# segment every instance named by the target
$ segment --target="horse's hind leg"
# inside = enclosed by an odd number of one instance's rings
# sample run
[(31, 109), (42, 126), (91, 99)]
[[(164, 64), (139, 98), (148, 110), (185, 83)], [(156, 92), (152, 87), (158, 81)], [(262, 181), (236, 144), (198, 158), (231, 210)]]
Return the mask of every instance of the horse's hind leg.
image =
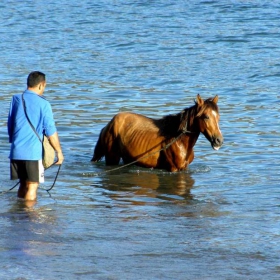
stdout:
[(99, 138), (95, 147), (93, 156), (91, 160), (91, 161), (96, 162), (100, 161), (101, 159), (105, 154), (104, 147), (103, 149), (103, 144), (101, 138), (101, 133), (102, 133), (101, 131)]
[(105, 156), (105, 159), (106, 165), (118, 165), (120, 161), (120, 155), (118, 147), (116, 140), (113, 139), (110, 134), (105, 134), (108, 137), (105, 142), (104, 138), (104, 133), (107, 132), (103, 129), (101, 132), (98, 140), (95, 147), (93, 156), (91, 160), (91, 161), (96, 162), (100, 161), (103, 156)]
[(120, 161), (121, 157), (119, 148), (118, 141), (119, 140), (115, 139), (111, 142), (111, 144), (108, 148), (107, 152), (105, 154), (105, 159), (106, 165), (118, 165)]
[(102, 145), (99, 140), (96, 145), (93, 156), (91, 160), (91, 161), (96, 162), (100, 161), (103, 156), (105, 155), (105, 159), (106, 165), (118, 165), (120, 161), (120, 157), (119, 154), (112, 151), (110, 151), (105, 153)]
[(93, 162), (99, 161), (105, 154), (105, 159), (106, 165), (118, 165), (120, 161), (121, 155), (119, 144), (119, 140), (118, 133), (116, 130), (115, 117), (101, 130), (98, 141), (95, 148), (94, 153), (92, 160)]
[(120, 157), (118, 153), (110, 152), (105, 155), (105, 159), (106, 165), (118, 165), (120, 161)]

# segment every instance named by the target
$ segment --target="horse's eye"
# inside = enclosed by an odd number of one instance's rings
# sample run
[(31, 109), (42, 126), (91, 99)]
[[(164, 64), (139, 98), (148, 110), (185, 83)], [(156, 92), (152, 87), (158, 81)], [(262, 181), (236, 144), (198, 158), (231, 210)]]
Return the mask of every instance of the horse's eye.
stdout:
[(209, 116), (207, 115), (205, 115), (204, 118), (205, 120), (209, 120)]

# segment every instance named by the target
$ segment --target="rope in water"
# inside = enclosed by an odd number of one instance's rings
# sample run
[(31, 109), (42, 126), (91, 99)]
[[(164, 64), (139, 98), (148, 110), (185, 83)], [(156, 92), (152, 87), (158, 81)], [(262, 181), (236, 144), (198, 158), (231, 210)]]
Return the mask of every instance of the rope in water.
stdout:
[[(49, 193), (49, 191), (51, 191), (55, 184), (57, 180), (61, 167), (61, 165), (59, 165), (58, 170), (55, 177), (54, 181), (51, 187), (49, 189), (45, 190)], [(15, 185), (8, 190), (0, 192), (0, 195), (2, 195), (9, 192), (19, 185), (20, 181), (18, 181)], [(55, 165), (57, 163), (53, 163), (53, 164), (49, 166), (49, 167), (44, 170), (46, 170)]]
[[(126, 167), (132, 165), (136, 163), (140, 160), (151, 156), (152, 155), (160, 152), (167, 149), (180, 138), (183, 134), (188, 133), (192, 133), (191, 131), (187, 131), (186, 129), (184, 130), (183, 130), (181, 134), (178, 136), (172, 141), (159, 150), (154, 152), (147, 155), (145, 155), (132, 162), (129, 163), (116, 168), (100, 172), (96, 173), (93, 173), (93, 175), (99, 175), (99, 174), (112, 172)], [(59, 165), (58, 170), (55, 177), (54, 181), (52, 185), (49, 189), (47, 189), (45, 190), (49, 193), (53, 188), (54, 187), (58, 177), (61, 167), (61, 165)], [(0, 192), (0, 195), (2, 195), (9, 192), (15, 188), (21, 182), (19, 181), (11, 188), (9, 190)], [(45, 169), (46, 170), (56, 164), (54, 162), (52, 165)]]

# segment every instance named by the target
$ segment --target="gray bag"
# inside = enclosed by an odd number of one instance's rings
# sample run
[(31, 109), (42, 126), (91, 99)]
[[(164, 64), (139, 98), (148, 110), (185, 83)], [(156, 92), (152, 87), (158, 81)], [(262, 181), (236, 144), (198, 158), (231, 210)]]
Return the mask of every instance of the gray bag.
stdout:
[(44, 135), (43, 138), (43, 157), (42, 162), (45, 169), (46, 169), (53, 165), (55, 160), (55, 152), (48, 139), (47, 136)]

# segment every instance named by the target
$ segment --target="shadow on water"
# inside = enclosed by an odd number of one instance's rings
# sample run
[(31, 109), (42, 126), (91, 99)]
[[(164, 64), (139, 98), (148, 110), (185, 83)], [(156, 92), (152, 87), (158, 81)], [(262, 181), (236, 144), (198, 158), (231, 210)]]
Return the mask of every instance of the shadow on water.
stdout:
[[(121, 199), (134, 204), (139, 204), (158, 203), (163, 201), (180, 202), (190, 203), (192, 201), (193, 197), (191, 190), (195, 182), (191, 174), (185, 171), (185, 172), (172, 173), (159, 170), (149, 170), (134, 166), (136, 167), (124, 168), (121, 171), (104, 174), (106, 175), (99, 175), (98, 182), (92, 186), (104, 189), (105, 194), (109, 196), (113, 199)], [(102, 172), (98, 173), (102, 174)]]

